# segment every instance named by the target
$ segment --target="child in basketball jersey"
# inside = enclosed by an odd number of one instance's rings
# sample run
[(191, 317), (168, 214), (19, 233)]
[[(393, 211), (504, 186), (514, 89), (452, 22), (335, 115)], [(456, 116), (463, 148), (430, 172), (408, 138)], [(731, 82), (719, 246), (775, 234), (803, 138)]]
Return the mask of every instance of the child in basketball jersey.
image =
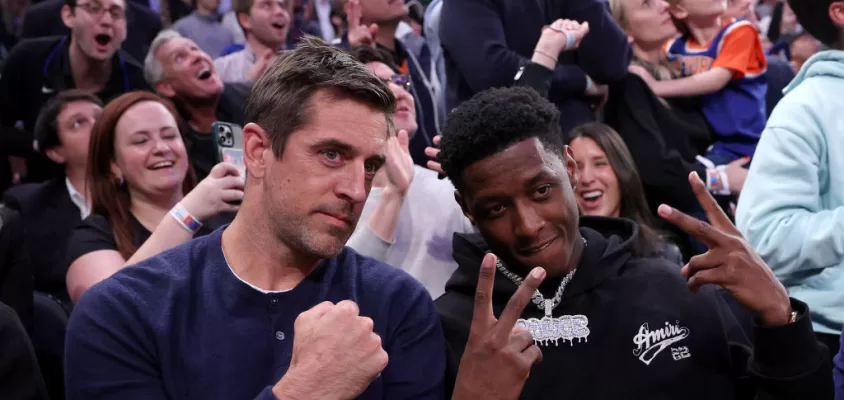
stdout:
[(702, 110), (716, 136), (714, 144), (702, 162), (711, 161), (711, 165), (724, 165), (740, 159), (750, 160), (766, 122), (765, 114), (767, 83), (765, 74), (767, 63), (757, 29), (753, 24), (745, 20), (725, 17), (726, 0), (668, 0), (672, 17), (681, 35), (667, 43), (664, 47), (667, 59), (681, 71), (683, 78), (665, 81), (656, 81), (635, 68), (630, 71), (643, 77), (655, 94), (661, 97), (679, 97), (702, 96)]

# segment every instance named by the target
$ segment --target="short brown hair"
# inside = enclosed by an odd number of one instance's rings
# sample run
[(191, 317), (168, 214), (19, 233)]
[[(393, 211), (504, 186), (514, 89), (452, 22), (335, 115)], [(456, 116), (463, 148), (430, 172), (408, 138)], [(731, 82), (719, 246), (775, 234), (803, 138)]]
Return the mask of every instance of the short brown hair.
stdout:
[(282, 157), (287, 140), (291, 133), (303, 127), (310, 121), (313, 96), (321, 90), (328, 90), (334, 95), (355, 100), (368, 105), (384, 113), (388, 128), (385, 137), (394, 129), (392, 117), (395, 107), (395, 99), (388, 87), (362, 64), (343, 51), (332, 46), (313, 36), (304, 36), (296, 49), (282, 54), (279, 58), (255, 84), (245, 103), (245, 121), (258, 124), (269, 133), (274, 155), (278, 158)]
[[(114, 235), (118, 250), (127, 261), (137, 249), (132, 232), (132, 217), (130, 213), (131, 201), (129, 190), (112, 172), (111, 165), (115, 157), (115, 129), (119, 120), (132, 106), (145, 101), (157, 102), (165, 106), (177, 122), (181, 120), (179, 114), (171, 102), (153, 93), (142, 91), (136, 91), (121, 95), (108, 103), (104, 109), (102, 114), (93, 127), (90, 140), (87, 174), (87, 184), (91, 194), (92, 213), (107, 216)], [(196, 184), (196, 177), (190, 165), (183, 184), (183, 193), (188, 193)]]

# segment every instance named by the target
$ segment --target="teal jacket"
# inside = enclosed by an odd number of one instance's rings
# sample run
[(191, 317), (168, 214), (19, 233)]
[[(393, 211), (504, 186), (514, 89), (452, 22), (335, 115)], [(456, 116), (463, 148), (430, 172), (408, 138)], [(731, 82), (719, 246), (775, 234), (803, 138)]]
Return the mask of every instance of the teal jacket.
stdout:
[(790, 295), (807, 303), (811, 310), (815, 331), (822, 333), (840, 334), (844, 323), (844, 50), (820, 52), (809, 59), (784, 91), (786, 95), (775, 108), (762, 135), (738, 204), (737, 226), (786, 287)]

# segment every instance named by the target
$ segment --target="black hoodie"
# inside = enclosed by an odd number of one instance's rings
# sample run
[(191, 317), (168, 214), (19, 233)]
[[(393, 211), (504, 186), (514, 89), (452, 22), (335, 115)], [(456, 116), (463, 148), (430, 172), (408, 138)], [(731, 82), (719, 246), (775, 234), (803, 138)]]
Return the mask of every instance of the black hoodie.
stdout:
[[(633, 257), (632, 250), (638, 227), (632, 221), (612, 218), (582, 217), (580, 232), (588, 241), (576, 273), (552, 316), (584, 314), (588, 319), (588, 340), (541, 345), (544, 360), (533, 368), (522, 393), (521, 399), (755, 399), (790, 399), (813, 400), (833, 398), (832, 380), (825, 349), (815, 341), (806, 304), (792, 299), (792, 308), (800, 313), (796, 322), (782, 327), (764, 327), (754, 321), (755, 350), (739, 327), (728, 307), (712, 287), (704, 287), (696, 294), (691, 293), (677, 266), (665, 260)], [(481, 261), (488, 249), (480, 235), (457, 235), (452, 243), (458, 268), (446, 285), (446, 293), (436, 301), (447, 340), (449, 362), (447, 383), (451, 389), (468, 336), (473, 310), (473, 300)], [(495, 315), (500, 315), (517, 286), (500, 273), (495, 278), (492, 302)], [(539, 287), (545, 297), (552, 296), (561, 279), (548, 279)], [(543, 312), (530, 302), (522, 318), (542, 318)], [(652, 336), (658, 332), (677, 340), (658, 351), (663, 338)]]

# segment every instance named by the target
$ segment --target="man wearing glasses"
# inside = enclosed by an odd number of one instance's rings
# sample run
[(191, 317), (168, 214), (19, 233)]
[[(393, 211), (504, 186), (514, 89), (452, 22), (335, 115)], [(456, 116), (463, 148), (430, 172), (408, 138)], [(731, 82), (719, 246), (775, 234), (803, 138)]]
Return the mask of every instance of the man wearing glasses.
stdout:
[[(37, 147), (32, 134), (36, 117), (43, 104), (62, 90), (75, 88), (96, 95), (106, 101), (126, 92), (148, 88), (143, 78), (142, 66), (119, 48), (126, 37), (125, 0), (66, 0), (62, 13), (62, 20), (71, 32), (66, 36), (34, 39), (22, 41), (11, 52), (0, 77), (0, 149), (4, 149), (7, 155), (27, 158), (26, 181), (42, 181), (56, 176), (58, 169), (37, 153)], [(9, 176), (2, 177), (4, 164), (0, 169), (0, 189), (5, 189)]]

